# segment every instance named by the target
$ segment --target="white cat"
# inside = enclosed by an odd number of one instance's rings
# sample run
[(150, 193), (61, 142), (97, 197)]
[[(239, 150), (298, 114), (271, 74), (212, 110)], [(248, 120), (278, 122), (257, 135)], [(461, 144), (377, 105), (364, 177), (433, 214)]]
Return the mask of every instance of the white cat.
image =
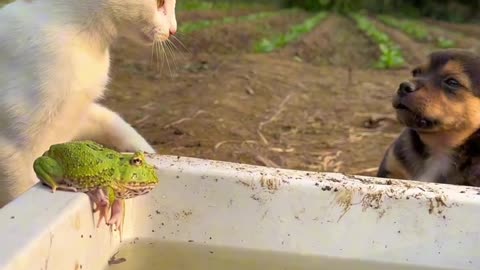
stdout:
[(175, 0), (19, 0), (0, 8), (0, 208), (4, 205), (28, 189), (38, 181), (33, 171), (33, 161), (53, 144), (78, 139), (90, 139), (122, 151), (142, 150), (148, 152), (154, 152), (153, 148), (128, 124), (120, 116), (95, 102), (102, 96), (109, 79), (109, 46), (119, 36), (124, 36), (146, 45), (164, 41), (176, 32)]

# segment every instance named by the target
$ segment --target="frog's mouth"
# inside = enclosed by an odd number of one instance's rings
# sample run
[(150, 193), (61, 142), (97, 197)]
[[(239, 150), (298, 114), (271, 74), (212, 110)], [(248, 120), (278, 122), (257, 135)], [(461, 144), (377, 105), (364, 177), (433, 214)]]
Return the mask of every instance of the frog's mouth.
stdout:
[(116, 192), (116, 197), (120, 199), (127, 199), (146, 194), (153, 190), (156, 185), (157, 184), (150, 183), (130, 182), (131, 183), (121, 184), (120, 183), (119, 187)]

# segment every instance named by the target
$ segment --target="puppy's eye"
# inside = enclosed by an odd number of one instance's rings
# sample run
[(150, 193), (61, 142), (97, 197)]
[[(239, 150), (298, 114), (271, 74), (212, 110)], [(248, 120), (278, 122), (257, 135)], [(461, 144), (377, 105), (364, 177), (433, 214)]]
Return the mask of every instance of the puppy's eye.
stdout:
[(421, 69), (419, 68), (415, 68), (412, 72), (412, 76), (415, 77), (420, 75), (421, 73)]
[(157, 8), (162, 8), (160, 7), (164, 6), (164, 2), (166, 1), (163, 0), (156, 0), (157, 2)]
[(444, 83), (448, 86), (452, 88), (457, 88), (461, 86), (461, 85), (456, 79), (452, 78), (448, 78), (444, 80)]

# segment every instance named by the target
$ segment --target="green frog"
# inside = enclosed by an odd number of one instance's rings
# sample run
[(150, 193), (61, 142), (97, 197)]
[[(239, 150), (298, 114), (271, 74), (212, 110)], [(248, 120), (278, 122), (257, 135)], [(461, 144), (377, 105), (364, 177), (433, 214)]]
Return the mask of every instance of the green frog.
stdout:
[[(71, 142), (53, 145), (43, 155), (35, 160), (33, 167), (36, 174), (42, 183), (50, 187), (54, 193), (57, 189), (62, 190), (87, 193), (96, 206), (93, 211), (100, 211), (100, 216), (97, 227), (104, 218), (108, 226), (115, 224), (121, 235), (121, 228), (124, 216), (124, 200), (145, 194), (151, 191), (159, 181), (155, 167), (147, 163), (143, 152), (127, 153), (120, 153), (92, 141), (73, 141)], [(107, 222), (107, 211), (111, 209), (110, 218)]]

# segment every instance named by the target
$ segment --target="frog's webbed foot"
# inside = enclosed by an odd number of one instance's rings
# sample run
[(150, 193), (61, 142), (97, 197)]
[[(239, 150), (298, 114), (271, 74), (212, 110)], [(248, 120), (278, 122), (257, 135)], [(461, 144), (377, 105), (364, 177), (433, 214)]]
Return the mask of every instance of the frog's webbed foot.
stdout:
[(55, 193), (57, 189), (58, 186), (56, 185), (50, 185), (44, 182), (42, 182), (43, 185), (50, 188), (51, 189), (51, 193)]
[(87, 193), (90, 198), (96, 207), (97, 208), (92, 209), (94, 213), (95, 212), (98, 211), (100, 207), (103, 207), (108, 206), (108, 199), (105, 194), (103, 190), (100, 188), (95, 189), (97, 190), (91, 191)]
[(109, 208), (109, 206), (108, 199), (103, 190), (103, 189), (99, 188), (95, 190), (88, 193), (87, 193), (93, 202), (95, 207), (92, 209), (94, 213), (98, 211), (99, 211), (99, 219), (97, 224), (97, 228), (99, 227), (102, 220), (108, 221), (106, 220), (108, 219), (107, 215)]
[(110, 228), (112, 228), (114, 224), (116, 228), (119, 232), (120, 236), (120, 240), (122, 240), (122, 229), (124, 214), (124, 200), (123, 200), (118, 199), (113, 202), (111, 209), (111, 215), (110, 220), (106, 223), (112, 227)]
[(108, 218), (108, 211), (109, 207), (107, 203), (106, 205), (99, 205), (96, 210), (99, 210), (99, 219), (97, 224), (97, 228), (99, 227), (102, 221), (104, 219), (108, 226), (108, 223), (106, 222)]

